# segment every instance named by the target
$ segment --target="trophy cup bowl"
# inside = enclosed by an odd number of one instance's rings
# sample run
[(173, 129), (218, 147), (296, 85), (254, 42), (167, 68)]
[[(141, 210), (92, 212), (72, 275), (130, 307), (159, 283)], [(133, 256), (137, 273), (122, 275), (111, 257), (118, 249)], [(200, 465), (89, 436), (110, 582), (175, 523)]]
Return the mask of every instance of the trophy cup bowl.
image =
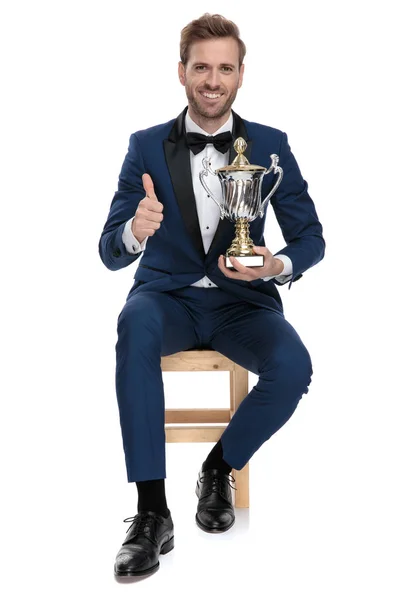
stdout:
[[(202, 186), (218, 206), (220, 210), (220, 219), (226, 218), (235, 223), (235, 236), (225, 255), (225, 267), (234, 268), (230, 260), (230, 256), (237, 258), (242, 265), (251, 267), (264, 265), (264, 256), (255, 254), (253, 241), (249, 235), (249, 223), (259, 217), (263, 217), (268, 202), (279, 186), (283, 176), (283, 169), (278, 166), (279, 158), (277, 154), (270, 154), (271, 164), (269, 168), (257, 165), (252, 165), (244, 155), (248, 143), (240, 137), (235, 140), (234, 147), (237, 154), (231, 165), (220, 168), (215, 171), (211, 168), (211, 164), (206, 157), (202, 162), (204, 169), (199, 175)], [(261, 200), (262, 181), (264, 176), (272, 171), (278, 175), (277, 181), (265, 199)], [(207, 185), (205, 179), (209, 173), (219, 178), (222, 192), (222, 203), (217, 200)]]

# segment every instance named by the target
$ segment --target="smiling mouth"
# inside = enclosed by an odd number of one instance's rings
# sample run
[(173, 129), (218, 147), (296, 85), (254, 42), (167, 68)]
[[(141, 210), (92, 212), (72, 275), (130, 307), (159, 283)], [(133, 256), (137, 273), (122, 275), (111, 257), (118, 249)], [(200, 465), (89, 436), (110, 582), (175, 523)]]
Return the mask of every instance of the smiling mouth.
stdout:
[(199, 92), (202, 96), (203, 97), (210, 100), (215, 100), (219, 99), (222, 95), (221, 93)]

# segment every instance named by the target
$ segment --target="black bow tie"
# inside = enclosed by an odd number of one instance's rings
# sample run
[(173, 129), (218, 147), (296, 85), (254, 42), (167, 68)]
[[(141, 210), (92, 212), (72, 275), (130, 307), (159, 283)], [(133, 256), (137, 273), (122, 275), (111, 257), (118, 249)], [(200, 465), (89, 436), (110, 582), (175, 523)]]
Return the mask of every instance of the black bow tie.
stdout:
[(186, 133), (186, 138), (187, 144), (194, 154), (197, 154), (203, 150), (208, 143), (212, 143), (217, 150), (222, 153), (227, 152), (230, 147), (233, 140), (232, 132), (227, 131), (214, 136), (208, 136), (198, 133), (190, 132)]

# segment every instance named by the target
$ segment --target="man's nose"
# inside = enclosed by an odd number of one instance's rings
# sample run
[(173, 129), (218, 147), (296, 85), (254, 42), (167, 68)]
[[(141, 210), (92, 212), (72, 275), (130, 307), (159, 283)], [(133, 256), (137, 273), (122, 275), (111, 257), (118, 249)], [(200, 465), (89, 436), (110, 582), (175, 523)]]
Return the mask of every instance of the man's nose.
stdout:
[(212, 69), (209, 73), (206, 82), (210, 88), (214, 89), (218, 89), (220, 85), (220, 74), (218, 69)]

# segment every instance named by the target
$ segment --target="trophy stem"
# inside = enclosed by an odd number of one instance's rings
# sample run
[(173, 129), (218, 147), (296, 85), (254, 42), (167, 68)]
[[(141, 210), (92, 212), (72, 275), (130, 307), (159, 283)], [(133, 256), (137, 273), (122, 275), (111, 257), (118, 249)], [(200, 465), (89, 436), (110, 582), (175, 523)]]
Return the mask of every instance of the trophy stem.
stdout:
[(253, 241), (249, 235), (249, 222), (247, 218), (244, 217), (236, 219), (235, 225), (235, 237), (233, 240), (231, 245), (227, 251), (225, 256), (233, 256), (237, 257), (242, 256), (253, 256), (255, 253), (253, 249), (254, 245)]

